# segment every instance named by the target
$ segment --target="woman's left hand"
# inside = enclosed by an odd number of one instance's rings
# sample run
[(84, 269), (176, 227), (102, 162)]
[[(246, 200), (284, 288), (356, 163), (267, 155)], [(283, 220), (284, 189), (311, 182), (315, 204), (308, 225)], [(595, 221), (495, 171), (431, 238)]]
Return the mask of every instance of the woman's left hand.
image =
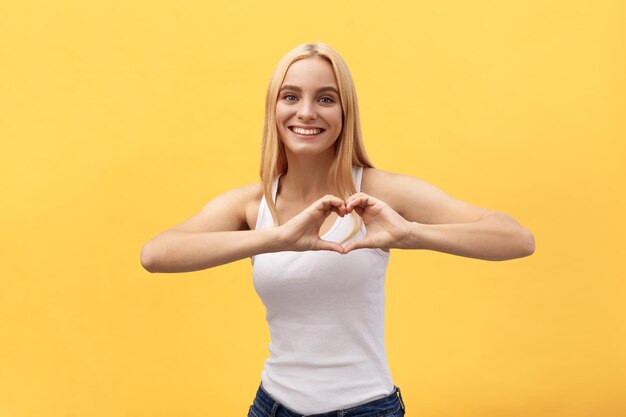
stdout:
[(385, 250), (395, 247), (400, 247), (402, 242), (405, 240), (410, 232), (410, 223), (394, 210), (386, 203), (367, 194), (360, 192), (349, 197), (346, 201), (347, 214), (354, 210), (362, 219), (366, 228), (366, 235), (361, 239), (350, 242), (344, 247), (344, 255), (352, 250), (362, 248), (379, 248)]

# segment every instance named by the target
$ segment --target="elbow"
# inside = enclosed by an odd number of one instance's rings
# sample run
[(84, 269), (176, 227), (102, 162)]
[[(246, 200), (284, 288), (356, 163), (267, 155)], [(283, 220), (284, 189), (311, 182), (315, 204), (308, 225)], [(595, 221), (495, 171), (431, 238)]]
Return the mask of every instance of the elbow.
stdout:
[(521, 235), (520, 242), (519, 246), (520, 246), (521, 257), (531, 256), (535, 251), (535, 239), (533, 233), (526, 229), (523, 229)]
[(150, 241), (142, 247), (140, 254), (140, 261), (143, 268), (147, 271), (151, 273), (158, 272), (156, 266), (156, 257), (154, 253), (154, 250), (150, 244)]

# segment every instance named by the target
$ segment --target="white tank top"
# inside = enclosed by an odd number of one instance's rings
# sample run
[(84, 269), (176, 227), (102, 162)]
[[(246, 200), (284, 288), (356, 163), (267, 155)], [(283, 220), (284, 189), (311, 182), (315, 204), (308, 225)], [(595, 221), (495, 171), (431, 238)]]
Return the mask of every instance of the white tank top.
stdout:
[[(380, 249), (358, 249), (344, 255), (331, 251), (288, 251), (260, 254), (252, 257), (254, 287), (265, 306), (271, 339), (268, 349), (270, 356), (265, 362), (261, 377), (262, 386), (269, 394), (286, 407), (301, 414), (315, 414), (351, 407), (392, 394), (394, 387), (386, 356), (384, 325), (385, 290), (384, 285), (389, 253)], [(348, 236), (353, 228), (352, 217), (348, 215), (339, 218), (322, 239), (338, 242)], [(264, 196), (257, 217), (256, 229), (275, 226)], [(353, 176), (357, 193), (360, 189), (363, 168), (353, 166)], [(275, 203), (278, 181), (277, 177), (272, 184), (272, 198)], [(365, 226), (350, 241), (364, 236)]]

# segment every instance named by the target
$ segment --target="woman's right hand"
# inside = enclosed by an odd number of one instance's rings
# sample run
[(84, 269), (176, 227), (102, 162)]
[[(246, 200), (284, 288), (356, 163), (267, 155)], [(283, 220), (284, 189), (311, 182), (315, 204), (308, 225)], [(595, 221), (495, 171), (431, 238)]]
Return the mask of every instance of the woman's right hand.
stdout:
[(342, 246), (336, 242), (327, 241), (320, 238), (320, 229), (327, 217), (333, 212), (335, 212), (342, 217), (347, 214), (346, 208), (344, 200), (332, 195), (326, 195), (315, 202), (307, 208), (284, 224), (278, 227), (281, 231), (281, 239), (286, 246), (286, 250), (297, 251), (320, 250), (330, 250), (343, 254), (344, 250)]

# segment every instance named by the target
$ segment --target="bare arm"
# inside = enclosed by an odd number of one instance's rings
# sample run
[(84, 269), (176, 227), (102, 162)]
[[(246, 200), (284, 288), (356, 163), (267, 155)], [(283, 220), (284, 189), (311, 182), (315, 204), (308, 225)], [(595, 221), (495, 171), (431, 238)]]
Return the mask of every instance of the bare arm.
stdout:
[[(379, 222), (387, 224), (381, 231), (385, 230), (387, 235), (380, 233), (375, 239), (389, 241), (388, 246), (404, 249), (428, 249), (468, 257), (489, 260), (501, 260), (512, 259), (531, 255), (535, 249), (534, 235), (523, 227), (512, 217), (505, 213), (481, 208), (453, 198), (437, 188), (419, 179), (405, 175), (395, 174), (380, 170), (368, 170), (368, 191), (379, 198), (354, 197), (354, 205), (360, 204), (362, 208), (371, 207), (368, 211), (372, 213), (378, 213)], [(353, 244), (350, 250), (360, 245)]]
[(466, 257), (497, 261), (519, 258), (531, 255), (535, 249), (534, 237), (531, 232), (521, 226), (509, 215), (498, 212), (490, 212), (477, 221), (462, 223), (438, 224), (424, 224), (416, 222), (411, 222), (409, 232), (399, 246), (405, 248), (426, 249), (438, 251)]
[(276, 252), (280, 249), (276, 236), (277, 228), (267, 228), (259, 230), (212, 232), (187, 232), (172, 230), (165, 231), (157, 236), (145, 245), (141, 253), (141, 263), (148, 272), (187, 272), (206, 269), (239, 260), (244, 258), (262, 253)]
[(157, 235), (143, 246), (140, 257), (143, 267), (150, 272), (186, 272), (205, 269), (231, 262), (261, 253), (279, 251), (280, 247), (277, 236), (277, 228), (269, 228), (258, 230), (248, 230), (245, 217), (245, 204), (251, 194), (252, 186), (245, 186), (225, 192), (207, 203), (200, 212), (193, 217)]
[(333, 196), (324, 196), (283, 225), (255, 230), (248, 230), (245, 212), (246, 203), (258, 204), (261, 195), (251, 185), (229, 191), (213, 199), (195, 216), (179, 225), (159, 234), (148, 242), (141, 251), (141, 263), (148, 272), (186, 272), (204, 269), (220, 265), (262, 253), (283, 251), (332, 250), (343, 254), (343, 247), (337, 243), (320, 239), (319, 230), (324, 221), (333, 211), (342, 216), (346, 214), (343, 201)]

